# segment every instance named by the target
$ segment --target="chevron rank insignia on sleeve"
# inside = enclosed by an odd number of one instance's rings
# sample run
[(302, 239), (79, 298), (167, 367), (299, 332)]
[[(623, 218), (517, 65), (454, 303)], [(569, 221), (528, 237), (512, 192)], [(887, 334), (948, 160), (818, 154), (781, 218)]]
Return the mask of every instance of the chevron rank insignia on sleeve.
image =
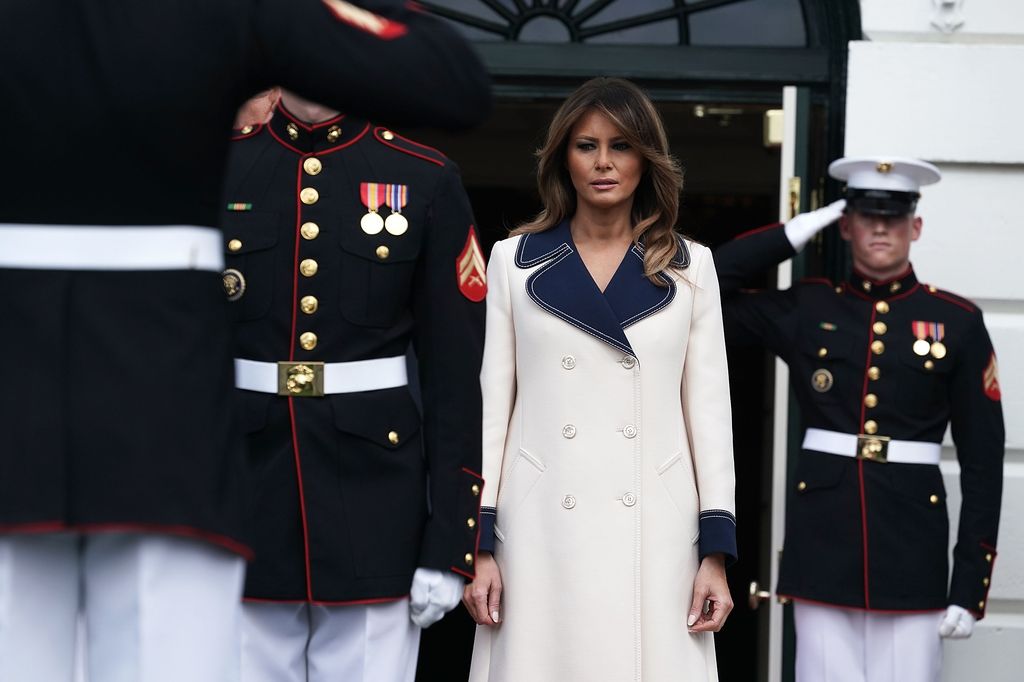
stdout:
[(457, 278), (459, 290), (469, 301), (480, 302), (485, 298), (487, 292), (486, 275), (486, 266), (481, 248), (477, 239), (474, 227), (470, 226), (465, 246), (456, 260)]

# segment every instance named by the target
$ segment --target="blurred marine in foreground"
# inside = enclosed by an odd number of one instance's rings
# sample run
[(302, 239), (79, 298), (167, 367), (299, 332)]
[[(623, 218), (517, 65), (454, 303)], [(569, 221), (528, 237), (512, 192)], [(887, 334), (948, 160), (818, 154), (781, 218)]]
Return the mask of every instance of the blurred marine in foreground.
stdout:
[(237, 629), (245, 559), (252, 554), (241, 531), (245, 467), (240, 430), (233, 414), (233, 377), (228, 315), (222, 287), (221, 188), (234, 112), (247, 97), (276, 83), (350, 113), (393, 124), (422, 124), (449, 128), (470, 127), (487, 115), (490, 99), (487, 77), (470, 48), (443, 24), (396, 2), (365, 3), (365, 9), (340, 0), (171, 0), (162, 2), (9, 0), (0, 6), (0, 93), (0, 351), (0, 375), (6, 386), (0, 403), (0, 680), (70, 680), (78, 612), (86, 622), (89, 678), (106, 682), (231, 680), (238, 656)]

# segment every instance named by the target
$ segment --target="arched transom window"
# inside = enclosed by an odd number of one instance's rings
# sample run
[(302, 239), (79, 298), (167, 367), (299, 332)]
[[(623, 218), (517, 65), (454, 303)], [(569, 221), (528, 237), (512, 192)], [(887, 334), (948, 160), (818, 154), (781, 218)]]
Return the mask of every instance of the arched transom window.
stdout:
[(807, 47), (809, 42), (801, 0), (424, 0), (419, 3), (455, 24), (469, 39), (482, 42), (510, 41), (543, 43), (563, 43), (764, 47)]

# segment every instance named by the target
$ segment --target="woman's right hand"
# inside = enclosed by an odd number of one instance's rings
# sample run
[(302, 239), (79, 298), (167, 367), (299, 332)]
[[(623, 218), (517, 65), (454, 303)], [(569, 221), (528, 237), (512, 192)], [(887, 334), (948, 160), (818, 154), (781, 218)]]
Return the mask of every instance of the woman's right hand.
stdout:
[(500, 623), (500, 604), (502, 589), (502, 582), (499, 568), (492, 554), (488, 552), (481, 552), (477, 558), (475, 577), (473, 581), (464, 587), (463, 600), (464, 605), (475, 622), (481, 625), (495, 626)]

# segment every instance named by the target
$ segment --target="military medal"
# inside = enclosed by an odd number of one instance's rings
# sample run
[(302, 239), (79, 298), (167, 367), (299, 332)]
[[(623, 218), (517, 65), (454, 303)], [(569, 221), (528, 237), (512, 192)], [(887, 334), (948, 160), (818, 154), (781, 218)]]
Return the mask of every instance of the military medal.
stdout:
[(922, 357), (928, 355), (932, 345), (927, 341), (928, 333), (928, 323), (920, 321), (914, 321), (912, 324), (913, 333), (917, 340), (913, 343), (913, 352), (917, 355)]
[(398, 184), (386, 184), (385, 202), (392, 211), (385, 221), (384, 226), (388, 233), (397, 236), (404, 234), (408, 228), (408, 221), (401, 213), (401, 209), (407, 204), (407, 186)]
[(385, 221), (377, 212), (384, 199), (385, 185), (378, 183), (369, 183), (365, 182), (360, 184), (360, 197), (363, 204), (367, 207), (368, 211), (362, 218), (360, 222), (361, 229), (368, 235), (375, 235), (381, 232), (385, 225)]
[(930, 335), (933, 340), (930, 347), (930, 351), (932, 356), (937, 359), (943, 359), (947, 354), (947, 350), (942, 341), (944, 337), (944, 323), (930, 323), (931, 333)]

